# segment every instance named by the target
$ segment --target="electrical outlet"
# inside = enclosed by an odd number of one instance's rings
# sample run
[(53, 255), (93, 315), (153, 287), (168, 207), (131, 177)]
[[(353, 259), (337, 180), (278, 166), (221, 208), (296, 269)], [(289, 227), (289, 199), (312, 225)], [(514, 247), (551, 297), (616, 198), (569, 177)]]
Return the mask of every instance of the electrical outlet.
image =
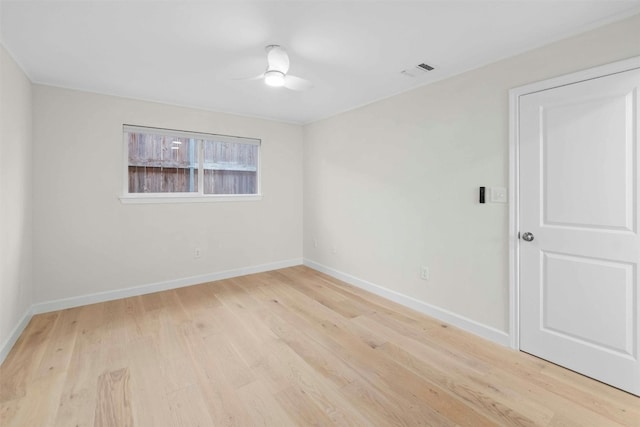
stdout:
[(313, 242), (314, 248), (317, 248), (318, 247), (318, 243), (317, 239), (314, 239)]
[(202, 253), (200, 248), (195, 248), (194, 251), (194, 259), (198, 259), (201, 258)]
[(423, 280), (429, 280), (430, 274), (429, 268), (426, 266), (422, 266), (420, 272), (420, 278)]

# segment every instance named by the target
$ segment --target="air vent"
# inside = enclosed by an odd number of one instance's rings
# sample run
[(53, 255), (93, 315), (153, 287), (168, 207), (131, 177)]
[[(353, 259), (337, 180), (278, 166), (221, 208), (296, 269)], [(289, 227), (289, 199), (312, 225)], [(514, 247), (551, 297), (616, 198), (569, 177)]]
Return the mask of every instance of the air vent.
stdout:
[(429, 65), (425, 63), (420, 63), (414, 67), (401, 71), (401, 74), (405, 76), (405, 77), (414, 78), (419, 77), (425, 73), (434, 70), (434, 67)]

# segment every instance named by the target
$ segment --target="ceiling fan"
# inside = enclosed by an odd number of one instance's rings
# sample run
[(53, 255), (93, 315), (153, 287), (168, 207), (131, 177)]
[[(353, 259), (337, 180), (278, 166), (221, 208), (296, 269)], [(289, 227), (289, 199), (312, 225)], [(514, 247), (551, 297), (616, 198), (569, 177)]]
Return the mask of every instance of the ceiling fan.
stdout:
[(289, 57), (285, 49), (279, 45), (269, 45), (265, 47), (267, 58), (267, 70), (262, 74), (249, 80), (263, 79), (266, 85), (274, 87), (284, 87), (288, 89), (301, 91), (309, 89), (313, 86), (308, 80), (289, 74), (288, 73), (290, 65)]

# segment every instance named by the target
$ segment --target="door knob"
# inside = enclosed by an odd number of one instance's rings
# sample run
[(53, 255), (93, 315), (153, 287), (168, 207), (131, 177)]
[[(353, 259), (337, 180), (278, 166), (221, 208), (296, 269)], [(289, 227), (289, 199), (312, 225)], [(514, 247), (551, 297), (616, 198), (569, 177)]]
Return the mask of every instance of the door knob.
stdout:
[(528, 242), (530, 242), (534, 240), (534, 235), (530, 232), (526, 232), (522, 234), (522, 239)]

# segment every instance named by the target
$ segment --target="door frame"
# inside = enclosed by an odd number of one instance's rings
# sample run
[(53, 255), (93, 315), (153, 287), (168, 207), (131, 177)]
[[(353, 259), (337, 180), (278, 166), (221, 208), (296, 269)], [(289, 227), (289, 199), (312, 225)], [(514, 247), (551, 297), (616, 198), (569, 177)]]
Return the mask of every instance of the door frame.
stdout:
[(520, 292), (519, 269), (520, 262), (519, 245), (519, 143), (519, 98), (525, 95), (567, 85), (640, 68), (640, 56), (612, 63), (591, 68), (514, 88), (509, 91), (509, 227), (509, 291), (510, 295), (509, 326), (509, 340), (511, 348), (520, 350), (520, 319), (519, 302)]

